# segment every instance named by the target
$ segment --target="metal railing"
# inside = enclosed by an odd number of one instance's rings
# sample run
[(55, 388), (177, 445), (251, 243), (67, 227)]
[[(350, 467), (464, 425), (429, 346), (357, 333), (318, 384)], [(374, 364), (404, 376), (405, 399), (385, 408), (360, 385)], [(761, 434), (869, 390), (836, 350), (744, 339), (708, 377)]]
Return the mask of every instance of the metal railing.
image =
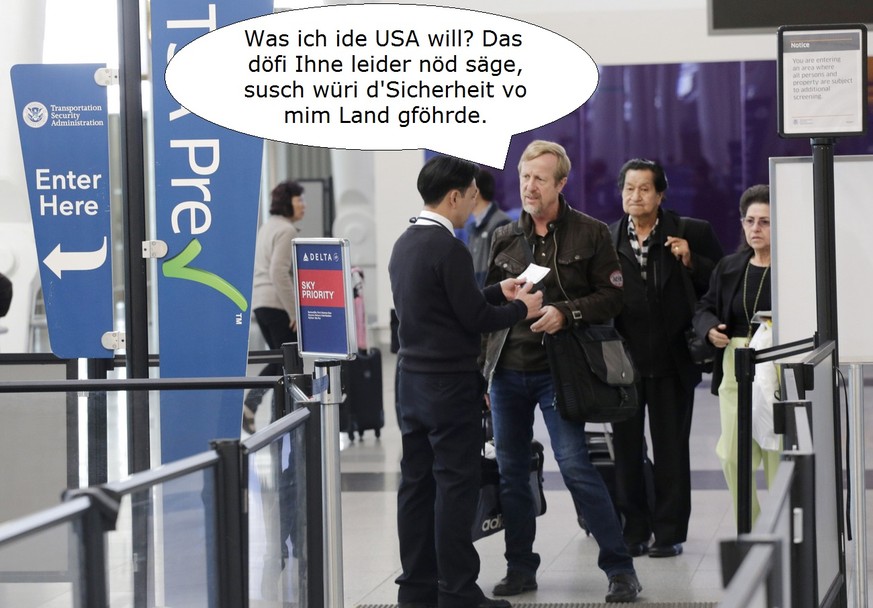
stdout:
[[(64, 493), (64, 504), (0, 525), (0, 558), (4, 551), (21, 551), (23, 545), (49, 531), (66, 539), (69, 605), (96, 608), (113, 606), (111, 599), (125, 605), (176, 605), (239, 608), (249, 605), (250, 599), (264, 595), (264, 575), (258, 590), (251, 584), (254, 559), (250, 542), (256, 535), (270, 551), (279, 550), (280, 569), (289, 583), (282, 588), (280, 579), (273, 577), (276, 606), (291, 603), (310, 608), (323, 608), (325, 587), (323, 563), (320, 401), (312, 400), (294, 384), (285, 386), (287, 415), (242, 441), (218, 440), (209, 451), (132, 475), (124, 480)], [(2, 591), (9, 596), (3, 605), (29, 605), (23, 598), (35, 587), (24, 577), (19, 584), (7, 578)], [(206, 379), (133, 380), (145, 390), (200, 387)], [(211, 379), (209, 389), (272, 384), (272, 379)], [(75, 390), (111, 390), (119, 381), (77, 381)], [(58, 543), (34, 543), (30, 550), (43, 552), (47, 561), (58, 553)], [(34, 390), (28, 383), (18, 383), (13, 390)], [(254, 511), (262, 514), (258, 523), (249, 519)], [(278, 507), (271, 513), (263, 511), (267, 504)], [(278, 537), (268, 538), (265, 532), (278, 532)], [(145, 530), (145, 542), (136, 537)]]
[[(774, 409), (774, 422), (777, 432), (783, 435), (782, 460), (766, 498), (762, 501), (760, 514), (751, 531), (740, 531), (736, 539), (721, 542), (722, 574), (725, 586), (724, 600), (719, 604), (724, 608), (759, 606), (788, 606), (802, 608), (831, 605), (836, 596), (831, 589), (825, 590), (824, 599), (820, 598), (819, 530), (816, 524), (816, 460), (817, 450), (813, 441), (813, 409), (831, 406), (829, 397), (819, 404), (812, 401), (776, 402)], [(806, 358), (797, 373), (810, 375), (809, 367), (828, 363), (832, 349), (826, 343)], [(830, 437), (825, 432), (817, 449), (830, 449)], [(797, 382), (811, 382), (810, 377)]]
[(761, 512), (751, 531), (738, 534), (736, 539), (722, 541), (720, 548), (725, 593), (720, 604), (722, 608), (758, 606), (803, 608), (818, 606), (815, 480), (815, 456), (808, 408), (796, 403), (800, 407), (782, 407), (776, 417), (783, 417), (779, 427), (784, 430), (784, 445), (789, 446), (782, 454), (782, 460), (767, 496), (762, 502)]

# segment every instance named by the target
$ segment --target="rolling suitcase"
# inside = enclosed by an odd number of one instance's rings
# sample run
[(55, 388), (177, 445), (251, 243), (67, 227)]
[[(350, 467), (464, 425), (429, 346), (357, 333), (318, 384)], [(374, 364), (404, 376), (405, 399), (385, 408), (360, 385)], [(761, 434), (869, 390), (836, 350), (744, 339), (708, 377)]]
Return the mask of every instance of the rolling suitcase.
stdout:
[(365, 431), (373, 430), (377, 438), (381, 436), (381, 429), (384, 425), (382, 370), (381, 351), (377, 348), (368, 348), (366, 319), (363, 290), (363, 272), (355, 266), (352, 270), (352, 279), (356, 320), (358, 352), (355, 359), (343, 363), (344, 383), (346, 394), (347, 424), (341, 423), (341, 428), (348, 433), (350, 439), (354, 440), (356, 432), (361, 439)]
[[(612, 442), (612, 433), (610, 428), (604, 424), (603, 430), (595, 431), (586, 431), (586, 443), (588, 448), (590, 461), (598, 471), (606, 486), (614, 506), (616, 502), (616, 485), (614, 452)], [(644, 473), (649, 505), (654, 505), (654, 475), (652, 462), (648, 457), (648, 447), (644, 445)], [(590, 536), (590, 531), (581, 514), (577, 515), (579, 526)], [(616, 508), (620, 520), (623, 525), (623, 518)]]
[(372, 348), (363, 353), (359, 352), (354, 360), (348, 361), (346, 367), (347, 374), (346, 383), (347, 396), (346, 400), (349, 416), (349, 426), (347, 430), (350, 439), (354, 440), (355, 431), (361, 439), (365, 430), (371, 430), (375, 432), (376, 437), (380, 437), (382, 428), (384, 424), (382, 369), (381, 351), (377, 348)]

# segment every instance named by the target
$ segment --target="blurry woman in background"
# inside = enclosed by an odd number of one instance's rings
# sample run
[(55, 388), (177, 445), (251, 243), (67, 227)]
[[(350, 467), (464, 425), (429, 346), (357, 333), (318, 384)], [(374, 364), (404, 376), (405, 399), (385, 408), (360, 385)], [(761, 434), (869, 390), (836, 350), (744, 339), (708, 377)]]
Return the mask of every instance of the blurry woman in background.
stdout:
[[(283, 181), (274, 188), (271, 194), (270, 216), (259, 229), (255, 250), (252, 307), (258, 325), (270, 350), (279, 349), (283, 343), (296, 341), (296, 298), (292, 272), (292, 241), (298, 233), (295, 223), (303, 218), (305, 210), (303, 196), (304, 188), (294, 181)], [(244, 402), (242, 429), (249, 433), (255, 432), (255, 413), (267, 389), (258, 388), (250, 391)], [(261, 371), (260, 376), (282, 376), (281, 364), (271, 363)]]
[[(734, 349), (747, 347), (757, 326), (753, 321), (756, 311), (771, 311), (770, 236), (770, 207), (769, 185), (757, 185), (749, 188), (741, 195), (740, 211), (744, 240), (739, 252), (723, 258), (713, 271), (708, 292), (700, 300), (692, 323), (698, 335), (706, 338), (718, 349), (712, 377), (712, 393), (719, 396), (721, 428), (721, 435), (715, 448), (722, 465), (726, 481), (733, 498), (735, 514), (737, 505), (737, 434), (738, 388), (735, 376)], [(768, 484), (772, 482), (779, 462), (779, 452), (765, 450), (753, 439), (753, 471), (762, 461)], [(752, 494), (752, 520), (756, 519), (760, 509), (753, 481)]]

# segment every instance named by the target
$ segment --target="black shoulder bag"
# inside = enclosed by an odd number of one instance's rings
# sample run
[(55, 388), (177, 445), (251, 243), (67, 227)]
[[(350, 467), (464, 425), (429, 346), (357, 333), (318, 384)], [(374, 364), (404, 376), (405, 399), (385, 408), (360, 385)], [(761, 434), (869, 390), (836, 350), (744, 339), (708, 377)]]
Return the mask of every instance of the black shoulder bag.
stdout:
[(638, 399), (635, 385), (636, 373), (624, 339), (612, 325), (587, 325), (567, 328), (553, 334), (544, 334), (544, 341), (555, 387), (556, 406), (561, 416), (570, 422), (618, 422), (628, 419), (638, 412)]
[[(554, 383), (556, 408), (564, 419), (574, 422), (620, 422), (633, 416), (638, 410), (638, 399), (635, 385), (636, 373), (627, 345), (621, 335), (611, 324), (585, 325), (573, 325), (571, 319), (569, 326), (553, 334), (544, 334), (543, 339)], [(555, 264), (553, 270), (559, 286), (566, 300), (572, 302), (564, 290)], [(524, 245), (529, 262), (533, 262), (533, 254), (526, 241)]]
[[(692, 361), (703, 373), (711, 373), (716, 353), (715, 347), (705, 338), (699, 337), (693, 327), (687, 327), (684, 332), (689, 354)], [(698, 300), (691, 279), (680, 260), (680, 271), (690, 309), (693, 316)], [(679, 218), (679, 237), (683, 239), (686, 225), (685, 218)]]

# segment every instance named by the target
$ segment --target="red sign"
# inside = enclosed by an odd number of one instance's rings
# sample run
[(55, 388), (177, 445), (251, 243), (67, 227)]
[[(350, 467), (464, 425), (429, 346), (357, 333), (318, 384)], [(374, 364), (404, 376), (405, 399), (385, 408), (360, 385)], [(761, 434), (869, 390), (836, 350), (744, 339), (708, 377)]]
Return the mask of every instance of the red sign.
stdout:
[(328, 307), (345, 308), (344, 290), (344, 276), (342, 271), (313, 269), (298, 269), (298, 292), (300, 299), (300, 306)]

